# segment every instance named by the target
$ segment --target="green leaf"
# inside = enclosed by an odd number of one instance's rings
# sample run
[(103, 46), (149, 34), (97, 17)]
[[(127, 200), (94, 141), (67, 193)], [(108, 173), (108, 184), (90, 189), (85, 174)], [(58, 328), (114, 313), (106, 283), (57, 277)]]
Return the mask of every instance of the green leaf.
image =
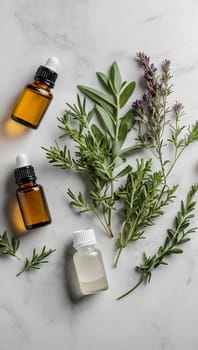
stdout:
[(109, 113), (104, 109), (101, 106), (97, 105), (96, 106), (96, 111), (98, 112), (97, 114), (101, 123), (103, 127), (109, 134), (112, 138), (114, 138), (115, 132), (114, 123), (113, 125), (112, 119), (110, 113)]
[(114, 160), (114, 162), (115, 168), (121, 166), (123, 163), (123, 161), (121, 157), (117, 156)]
[(127, 81), (123, 81), (121, 85), (121, 90), (127, 83)]
[(95, 105), (89, 113), (88, 114), (87, 120), (89, 124), (91, 120), (95, 114)]
[(119, 144), (120, 142), (120, 146), (121, 148), (124, 143), (126, 139), (128, 132), (128, 128), (127, 124), (122, 121), (120, 124), (118, 136)]
[(131, 96), (135, 88), (136, 84), (135, 82), (132, 82), (128, 84), (124, 89), (121, 95), (120, 96), (120, 108), (122, 108), (127, 102)]
[(126, 175), (131, 172), (132, 168), (129, 164), (128, 166), (127, 166), (122, 170), (115, 176), (116, 179), (120, 178)]
[(179, 254), (183, 253), (183, 250), (178, 248), (173, 248), (169, 250), (168, 249), (167, 255), (174, 254)]
[(124, 157), (128, 157), (126, 156), (132, 155), (137, 152), (142, 150), (144, 147), (141, 145), (133, 145), (135, 146), (128, 147), (121, 150), (119, 155), (123, 158)]
[(94, 136), (99, 143), (104, 137), (104, 136), (101, 130), (94, 124), (91, 125), (91, 130)]
[(109, 92), (111, 92), (111, 90), (109, 86), (109, 82), (108, 78), (105, 74), (101, 72), (98, 72), (96, 73), (98, 78), (105, 89)]
[(115, 62), (114, 62), (111, 67), (110, 70), (110, 80), (112, 84), (116, 91), (117, 92), (119, 92), (121, 87), (122, 81), (120, 71), (117, 63)]
[(114, 103), (114, 101), (112, 97), (96, 89), (81, 85), (78, 85), (79, 90), (95, 102), (97, 103), (104, 102), (111, 106), (116, 107)]
[(115, 158), (119, 155), (120, 151), (121, 146), (120, 148), (120, 142), (117, 140), (113, 142), (112, 151), (113, 158)]
[(128, 131), (130, 131), (133, 127), (135, 124), (134, 113), (132, 109), (131, 109), (120, 119), (121, 123), (126, 123), (128, 128)]

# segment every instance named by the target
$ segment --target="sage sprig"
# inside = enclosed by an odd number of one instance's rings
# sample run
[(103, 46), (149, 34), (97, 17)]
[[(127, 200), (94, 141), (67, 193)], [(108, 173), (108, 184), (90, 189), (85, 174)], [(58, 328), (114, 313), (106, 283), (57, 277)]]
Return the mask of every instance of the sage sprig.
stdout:
[(139, 280), (137, 284), (131, 289), (119, 297), (118, 296), (118, 300), (123, 298), (131, 293), (143, 283), (150, 282), (152, 274), (155, 269), (161, 265), (169, 265), (165, 259), (165, 258), (171, 255), (184, 253), (180, 246), (180, 245), (185, 243), (189, 241), (190, 239), (189, 235), (196, 231), (197, 227), (190, 227), (191, 223), (191, 219), (195, 216), (194, 212), (196, 203), (197, 202), (193, 200), (195, 195), (198, 190), (198, 185), (191, 186), (191, 188), (187, 196), (186, 202), (181, 201), (180, 209), (177, 214), (175, 218), (174, 227), (167, 230), (167, 234), (165, 238), (164, 242), (153, 256), (147, 256), (145, 252), (143, 255), (143, 263), (136, 267), (136, 269), (141, 275)]
[(32, 269), (40, 269), (40, 265), (46, 263), (48, 263), (48, 260), (45, 259), (51, 254), (57, 250), (54, 249), (53, 251), (52, 249), (46, 250), (46, 246), (43, 246), (43, 247), (40, 254), (38, 253), (37, 252), (35, 248), (33, 249), (32, 258), (30, 259), (26, 257), (25, 264), (23, 268), (16, 276), (18, 276), (22, 274), (23, 272), (28, 271)]
[[(75, 152), (73, 152), (65, 145), (62, 149), (57, 143), (48, 149), (44, 148), (50, 163), (63, 169), (70, 169), (89, 174), (91, 190), (85, 197), (82, 192), (76, 194), (69, 188), (67, 193), (71, 200), (71, 205), (80, 209), (80, 212), (89, 212), (94, 214), (101, 223), (104, 229), (109, 236), (113, 236), (112, 227), (112, 213), (115, 207), (116, 193), (115, 185), (118, 179), (127, 175), (131, 170), (131, 166), (127, 165), (120, 170), (116, 169), (125, 162), (127, 157), (142, 149), (142, 145), (136, 144), (126, 147), (123, 147), (128, 135), (134, 124), (132, 109), (131, 107), (122, 115), (121, 110), (126, 104), (135, 89), (135, 82), (128, 83), (122, 79), (118, 65), (115, 61), (111, 66), (108, 77), (104, 73), (98, 72), (97, 76), (105, 91), (101, 91), (87, 86), (79, 85), (78, 88), (85, 97), (81, 98), (77, 94), (77, 103), (72, 105), (67, 103), (67, 108), (63, 117), (58, 118), (59, 127), (63, 136), (71, 138), (74, 144)], [(86, 97), (87, 97), (94, 103), (88, 112), (86, 105)]]
[(20, 260), (20, 258), (16, 254), (19, 248), (20, 243), (19, 239), (18, 239), (14, 237), (11, 239), (8, 238), (7, 231), (6, 231), (1, 235), (0, 236), (0, 253), (13, 256), (18, 259)]

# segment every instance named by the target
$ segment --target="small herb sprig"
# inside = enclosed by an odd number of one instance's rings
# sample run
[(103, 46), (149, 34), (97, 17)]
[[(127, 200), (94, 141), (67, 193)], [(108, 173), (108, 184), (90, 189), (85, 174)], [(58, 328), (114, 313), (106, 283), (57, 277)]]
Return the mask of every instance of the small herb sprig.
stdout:
[(161, 171), (157, 172), (152, 172), (152, 163), (151, 159), (145, 162), (142, 158), (141, 160), (136, 160), (137, 164), (137, 168), (128, 175), (126, 184), (121, 186), (117, 194), (124, 203), (124, 218), (120, 233), (117, 240), (117, 248), (118, 248), (115, 260), (113, 265), (116, 267), (122, 251), (127, 245), (129, 242), (133, 242), (143, 238), (145, 227), (153, 225), (156, 218), (164, 214), (163, 208), (173, 202), (177, 185), (170, 188), (163, 185), (163, 176)]
[[(143, 81), (145, 89), (142, 98), (133, 102), (133, 110), (134, 118), (139, 126), (139, 132), (138, 139), (145, 147), (150, 149), (152, 153), (159, 161), (165, 185), (167, 182), (167, 177), (173, 169), (176, 162), (187, 146), (188, 146), (193, 142), (198, 140), (198, 124), (197, 120), (193, 125), (186, 126), (181, 124), (181, 118), (185, 115), (183, 105), (177, 101), (172, 108), (168, 103), (168, 98), (172, 91), (173, 86), (171, 82), (172, 76), (170, 72), (170, 60), (164, 60), (161, 66), (162, 70), (160, 74), (154, 63), (150, 63), (150, 57), (141, 51), (137, 55), (137, 59), (144, 72), (144, 76)], [(173, 147), (173, 157), (165, 159), (163, 149), (170, 143)], [(166, 134), (172, 135), (166, 139)]]
[(117, 171), (117, 167), (124, 163), (129, 155), (133, 154), (142, 148), (140, 144), (135, 144), (129, 147), (124, 147), (127, 136), (134, 124), (132, 110), (131, 106), (123, 115), (121, 111), (131, 96), (135, 88), (135, 82), (128, 83), (122, 80), (119, 68), (115, 61), (110, 68), (109, 77), (98, 71), (97, 76), (105, 91), (98, 90), (85, 86), (80, 85), (78, 87), (82, 94), (90, 99), (93, 104), (90, 110), (87, 111), (85, 97), (81, 98), (77, 94), (77, 103), (72, 105), (68, 104), (64, 116), (58, 119), (60, 129), (64, 136), (70, 137), (74, 143), (75, 151), (74, 156), (66, 144), (62, 150), (57, 143), (48, 149), (44, 148), (50, 163), (63, 169), (69, 169), (84, 173), (89, 175), (91, 189), (86, 197), (80, 192), (76, 195), (70, 188), (67, 193), (71, 200), (71, 204), (75, 207), (79, 208), (81, 212), (89, 212), (94, 214), (98, 219), (109, 236), (113, 236), (112, 227), (112, 211), (113, 213), (116, 198), (115, 191), (116, 193), (115, 184), (117, 180), (126, 175), (132, 170), (130, 165), (125, 166), (121, 171)]
[(181, 201), (181, 206), (180, 210), (175, 218), (174, 228), (168, 229), (166, 237), (163, 245), (159, 247), (158, 252), (151, 257), (147, 256), (145, 252), (143, 255), (143, 263), (136, 267), (136, 269), (141, 275), (141, 276), (137, 284), (131, 289), (116, 299), (120, 300), (131, 293), (143, 283), (150, 282), (152, 273), (155, 269), (161, 265), (168, 265), (164, 259), (168, 256), (175, 254), (179, 254), (183, 253), (183, 249), (177, 247), (187, 242), (190, 240), (189, 235), (196, 231), (197, 227), (190, 227), (190, 220), (195, 216), (193, 213), (196, 203), (193, 198), (198, 190), (198, 185), (191, 186), (191, 188), (187, 196), (186, 202)]
[(48, 263), (48, 260), (45, 259), (51, 254), (57, 250), (54, 249), (53, 251), (52, 249), (46, 250), (46, 246), (43, 246), (42, 250), (40, 254), (36, 252), (36, 250), (34, 247), (31, 260), (29, 260), (26, 256), (26, 259), (24, 267), (16, 276), (18, 276), (22, 274), (23, 272), (28, 271), (32, 269), (40, 269), (40, 267), (39, 265), (44, 263)]
[(21, 259), (16, 254), (19, 248), (20, 243), (19, 239), (18, 239), (14, 237), (11, 239), (8, 238), (7, 231), (6, 231), (1, 235), (0, 236), (0, 253), (13, 256), (19, 260)]

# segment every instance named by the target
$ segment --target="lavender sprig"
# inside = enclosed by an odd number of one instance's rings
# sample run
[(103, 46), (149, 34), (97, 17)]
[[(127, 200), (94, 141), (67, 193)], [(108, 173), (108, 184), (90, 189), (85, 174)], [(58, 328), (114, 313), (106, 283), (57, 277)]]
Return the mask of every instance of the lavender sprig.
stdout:
[[(197, 122), (191, 126), (180, 125), (181, 123), (181, 119), (184, 115), (184, 109), (182, 104), (177, 101), (173, 107), (168, 106), (168, 97), (172, 92), (172, 88), (173, 86), (171, 82), (172, 76), (170, 70), (170, 60), (163, 60), (161, 67), (161, 75), (158, 71), (154, 63), (150, 63), (150, 57), (141, 52), (137, 53), (137, 54), (137, 59), (144, 72), (144, 80), (145, 90), (141, 99), (135, 101), (132, 105), (135, 119), (139, 126), (139, 134), (138, 138), (145, 147), (150, 149), (154, 155), (159, 161), (165, 184), (167, 183), (167, 178), (174, 167), (175, 163), (188, 145), (198, 139), (198, 124)], [(171, 143), (174, 149), (174, 153), (172, 159), (164, 159), (163, 149), (167, 142)], [(165, 129), (166, 127), (171, 135), (171, 137), (166, 140), (164, 134)], [(172, 123), (169, 117), (170, 113), (172, 113), (174, 117), (174, 122)]]

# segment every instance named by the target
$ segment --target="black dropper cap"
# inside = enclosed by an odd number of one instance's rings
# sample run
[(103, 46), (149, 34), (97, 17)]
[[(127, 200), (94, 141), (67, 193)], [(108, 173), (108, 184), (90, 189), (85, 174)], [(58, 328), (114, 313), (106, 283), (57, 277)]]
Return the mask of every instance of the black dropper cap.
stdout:
[(38, 80), (47, 84), (52, 88), (54, 87), (55, 83), (56, 80), (58, 76), (57, 72), (57, 68), (59, 64), (59, 62), (57, 58), (55, 57), (50, 57), (45, 64), (40, 66), (39, 67), (36, 72), (34, 78), (36, 80)]
[(15, 175), (16, 184), (22, 184), (27, 183), (31, 181), (35, 181), (37, 179), (33, 166), (28, 164), (28, 160), (26, 154), (19, 154), (16, 159), (16, 168), (14, 173)]

